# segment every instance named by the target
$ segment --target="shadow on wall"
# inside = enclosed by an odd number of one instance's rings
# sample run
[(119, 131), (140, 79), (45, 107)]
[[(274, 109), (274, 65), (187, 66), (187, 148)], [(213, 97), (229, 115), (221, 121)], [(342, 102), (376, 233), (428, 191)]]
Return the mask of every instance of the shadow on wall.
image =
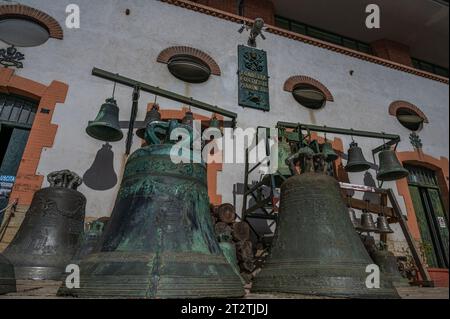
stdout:
[[(379, 195), (375, 193), (365, 192), (363, 198), (364, 201), (368, 201), (373, 204), (380, 204), (380, 197)], [(366, 172), (364, 176), (364, 184), (365, 186), (374, 187), (378, 187), (376, 182), (371, 173), (370, 172)]]
[(92, 165), (85, 173), (83, 177), (83, 181), (86, 186), (94, 190), (101, 191), (105, 191), (114, 188), (116, 185), (118, 180), (116, 172), (114, 170), (114, 153), (110, 144), (106, 143), (102, 147), (97, 153), (96, 157)]

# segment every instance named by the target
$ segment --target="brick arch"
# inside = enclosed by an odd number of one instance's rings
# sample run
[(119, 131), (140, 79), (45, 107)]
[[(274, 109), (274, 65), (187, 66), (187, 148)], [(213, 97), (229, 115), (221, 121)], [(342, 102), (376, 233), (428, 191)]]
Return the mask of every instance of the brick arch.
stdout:
[(43, 12), (34, 8), (27, 6), (19, 4), (12, 5), (4, 5), (0, 6), (0, 20), (6, 18), (14, 17), (17, 18), (21, 18), (33, 21), (41, 25), (47, 29), (49, 33), (51, 38), (62, 40), (63, 38), (63, 31), (60, 25), (54, 18)]
[(392, 103), (389, 107), (389, 114), (393, 116), (397, 116), (397, 113), (399, 109), (408, 109), (412, 111), (418, 115), (423, 119), (425, 123), (429, 123), (427, 116), (416, 106), (411, 103), (404, 101), (399, 100)]
[(330, 91), (329, 91), (327, 87), (317, 80), (314, 79), (310, 77), (297, 75), (298, 76), (293, 76), (288, 79), (285, 83), (284, 86), (284, 90), (288, 92), (293, 92), (296, 86), (300, 85), (301, 84), (308, 84), (313, 86), (320, 90), (324, 95), (325, 96), (327, 101), (332, 102), (334, 102), (334, 98)]
[(157, 58), (157, 62), (163, 63), (167, 64), (173, 56), (182, 54), (185, 55), (190, 55), (200, 59), (202, 61), (210, 67), (211, 73), (217, 76), (221, 76), (221, 71), (219, 66), (211, 56), (204, 52), (200, 50), (191, 47), (183, 46), (173, 46), (175, 47), (170, 47), (162, 51)]

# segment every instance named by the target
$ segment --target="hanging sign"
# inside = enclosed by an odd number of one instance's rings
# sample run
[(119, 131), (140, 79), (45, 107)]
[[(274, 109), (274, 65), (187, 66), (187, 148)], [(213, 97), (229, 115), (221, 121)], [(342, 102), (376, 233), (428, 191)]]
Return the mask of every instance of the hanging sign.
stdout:
[(4, 197), (7, 198), (11, 192), (14, 185), (15, 180), (15, 176), (0, 175), (0, 197)]
[(239, 69), (238, 73), (239, 81), (239, 106), (254, 108), (264, 111), (270, 111), (269, 96), (269, 82), (267, 58), (266, 52), (261, 50), (241, 45), (238, 47)]

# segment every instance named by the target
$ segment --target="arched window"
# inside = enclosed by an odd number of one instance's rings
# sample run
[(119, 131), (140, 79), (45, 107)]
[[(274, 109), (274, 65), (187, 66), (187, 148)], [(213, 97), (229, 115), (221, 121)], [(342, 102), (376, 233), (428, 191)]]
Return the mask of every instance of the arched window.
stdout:
[(418, 131), (422, 128), (424, 123), (428, 123), (428, 120), (424, 113), (416, 106), (408, 102), (404, 101), (395, 101), (390, 105), (389, 110), (389, 114), (396, 117), (400, 124), (406, 128), (414, 132)]
[(295, 100), (301, 105), (310, 109), (319, 109), (324, 107), (328, 101), (332, 102), (334, 99), (331, 93), (323, 84), (316, 80), (312, 78), (304, 76), (293, 76), (286, 81), (284, 87), (284, 91), (291, 92)]

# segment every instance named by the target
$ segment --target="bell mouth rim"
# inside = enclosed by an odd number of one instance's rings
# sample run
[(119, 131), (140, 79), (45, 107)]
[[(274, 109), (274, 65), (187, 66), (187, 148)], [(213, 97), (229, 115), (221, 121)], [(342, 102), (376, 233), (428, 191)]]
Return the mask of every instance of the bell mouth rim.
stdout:
[[(109, 123), (103, 122), (97, 122), (91, 121), (90, 120), (89, 125), (86, 129), (86, 133), (91, 137), (97, 140), (103, 141), (106, 142), (117, 142), (123, 139), (124, 135), (123, 132), (117, 130), (109, 125)], [(101, 137), (93, 132), (92, 132), (94, 127), (95, 128), (99, 127), (99, 124), (103, 124), (103, 128), (107, 128), (113, 132), (112, 137), (108, 138), (104, 136)]]

